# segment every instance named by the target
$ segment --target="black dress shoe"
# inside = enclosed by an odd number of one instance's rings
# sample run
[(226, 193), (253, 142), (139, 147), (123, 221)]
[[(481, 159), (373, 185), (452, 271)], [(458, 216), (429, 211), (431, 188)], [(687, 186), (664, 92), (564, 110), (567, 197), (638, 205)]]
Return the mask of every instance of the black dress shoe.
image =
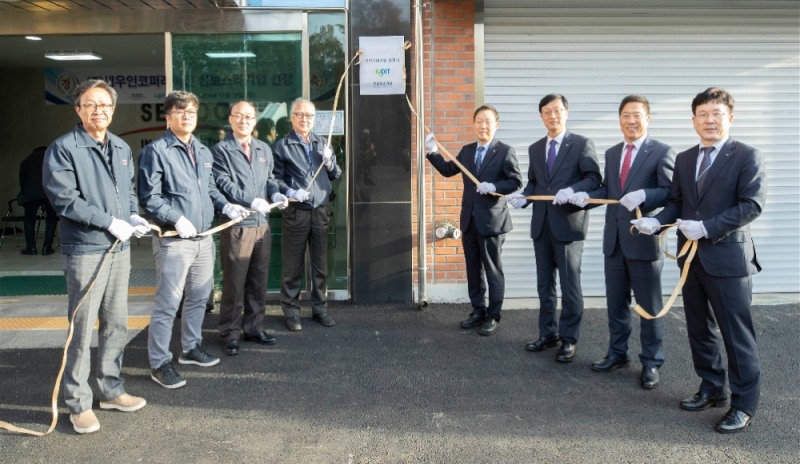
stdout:
[(254, 342), (263, 345), (273, 345), (277, 343), (277, 338), (268, 334), (266, 331), (262, 331), (257, 334), (252, 336), (245, 334), (243, 338), (244, 340), (250, 342)]
[(291, 331), (298, 331), (302, 330), (302, 325), (301, 325), (299, 316), (292, 316), (288, 318), (287, 318), (286, 322), (287, 328)]
[(336, 325), (335, 321), (327, 312), (312, 315), (312, 319), (322, 325), (326, 327), (332, 327)]
[(21, 250), (20, 253), (24, 255), (36, 255), (37, 253), (35, 249), (26, 249), (28, 248)]
[(42, 250), (42, 255), (46, 255), (45, 256), (55, 253), (55, 250), (51, 248), (47, 248)]
[(698, 392), (691, 397), (685, 399), (680, 402), (680, 408), (689, 411), (701, 411), (709, 408), (710, 407), (723, 407), (728, 400), (728, 399), (725, 395), (713, 396), (702, 392)]
[(542, 337), (537, 340), (531, 342), (526, 345), (526, 350), (533, 352), (539, 352), (545, 349), (549, 348), (558, 347), (561, 342), (560, 338), (558, 334), (554, 334), (546, 337)]
[(603, 360), (594, 362), (591, 367), (593, 371), (606, 373), (619, 368), (625, 368), (629, 367), (630, 363), (630, 358), (627, 356), (623, 357), (613, 356), (606, 356)]
[(239, 354), (239, 344), (238, 339), (234, 338), (230, 338), (225, 345), (224, 350), (227, 355), (232, 356)]
[(469, 330), (473, 329), (477, 327), (481, 327), (487, 320), (487, 316), (483, 315), (483, 316), (472, 313), (469, 318), (460, 322), (460, 327), (463, 329)]
[(499, 321), (492, 318), (489, 318), (482, 324), (478, 330), (478, 334), (484, 336), (489, 336), (494, 334), (499, 326)]
[(573, 361), (575, 357), (576, 353), (576, 345), (572, 343), (563, 343), (556, 356), (556, 361), (560, 363), (568, 363)]
[(640, 382), (641, 388), (649, 390), (655, 388), (658, 384), (660, 379), (659, 372), (659, 368), (651, 366), (644, 366), (642, 370)]
[(720, 421), (715, 424), (715, 430), (720, 433), (735, 433), (740, 432), (746, 428), (750, 423), (752, 417), (748, 414), (735, 408), (730, 408)]

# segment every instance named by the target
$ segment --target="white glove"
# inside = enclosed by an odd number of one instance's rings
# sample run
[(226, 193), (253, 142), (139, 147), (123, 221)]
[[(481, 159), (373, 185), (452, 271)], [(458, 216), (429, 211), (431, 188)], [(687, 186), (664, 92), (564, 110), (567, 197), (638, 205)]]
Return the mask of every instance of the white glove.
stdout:
[(270, 205), (265, 199), (261, 198), (255, 198), (251, 203), (250, 208), (264, 215), (268, 215), (270, 210)]
[(486, 182), (481, 182), (477, 187), (476, 192), (482, 195), (485, 195), (490, 193), (494, 193), (496, 190), (495, 184)]
[(330, 146), (326, 145), (323, 151), (322, 156), (323, 163), (328, 170), (332, 169), (333, 165), (332, 159), (333, 157), (333, 152)]
[(679, 219), (676, 221), (679, 229), (687, 239), (692, 240), (698, 240), (702, 238), (707, 238), (707, 232), (702, 222), (703, 221), (685, 220)]
[(310, 194), (308, 191), (300, 189), (296, 190), (291, 189), (287, 192), (287, 196), (301, 202), (305, 202), (310, 198)]
[(272, 197), (272, 202), (275, 203), (279, 203), (281, 204), (277, 205), (278, 209), (281, 210), (285, 209), (288, 205), (289, 201), (288, 197), (280, 193), (275, 193)]
[(525, 207), (527, 204), (527, 200), (522, 193), (517, 192), (507, 196), (507, 200), (509, 204), (513, 207), (517, 209)]
[(240, 218), (244, 218), (249, 215), (249, 211), (244, 207), (237, 204), (229, 203), (223, 208), (222, 213), (232, 220)]
[(646, 197), (645, 191), (641, 189), (629, 193), (623, 196), (620, 200), (620, 204), (624, 207), (629, 211), (633, 211), (635, 209), (645, 201)]
[(145, 235), (150, 231), (149, 224), (146, 220), (137, 214), (132, 214), (130, 217), (130, 224), (135, 228), (133, 235), (139, 238)]
[(123, 242), (127, 241), (134, 232), (135, 230), (134, 226), (125, 221), (116, 218), (112, 218), (112, 222), (108, 228), (108, 231), (118, 239)]
[(639, 219), (631, 220), (631, 224), (633, 224), (640, 233), (647, 235), (651, 235), (660, 230), (661, 226), (658, 220), (654, 218), (648, 217), (644, 217)]
[(558, 191), (552, 204), (561, 205), (568, 203), (570, 196), (576, 192), (571, 188), (565, 188)]
[(191, 238), (197, 236), (197, 231), (194, 225), (187, 219), (182, 215), (175, 224), (175, 228), (181, 238)]
[(438, 152), (438, 147), (433, 133), (430, 133), (426, 136), (425, 141), (425, 146), (427, 153), (434, 153)]
[(586, 192), (576, 192), (569, 197), (568, 202), (572, 204), (581, 208), (585, 208), (589, 204), (585, 201), (590, 197)]

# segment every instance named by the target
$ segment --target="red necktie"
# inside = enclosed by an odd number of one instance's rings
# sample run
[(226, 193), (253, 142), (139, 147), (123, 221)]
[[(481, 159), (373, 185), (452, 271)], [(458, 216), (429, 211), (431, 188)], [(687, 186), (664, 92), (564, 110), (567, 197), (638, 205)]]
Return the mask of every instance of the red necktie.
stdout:
[(623, 189), (629, 173), (631, 164), (632, 152), (634, 145), (629, 143), (626, 148), (626, 151), (621, 170), (620, 175), (620, 189)]
[(245, 155), (247, 158), (249, 162), (251, 159), (250, 142), (246, 141), (242, 143), (242, 147)]

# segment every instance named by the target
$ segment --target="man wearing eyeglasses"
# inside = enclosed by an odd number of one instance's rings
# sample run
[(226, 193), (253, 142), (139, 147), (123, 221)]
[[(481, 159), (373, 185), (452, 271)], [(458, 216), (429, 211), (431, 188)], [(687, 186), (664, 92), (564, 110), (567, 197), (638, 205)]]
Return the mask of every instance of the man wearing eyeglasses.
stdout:
[[(733, 122), (734, 98), (722, 88), (711, 87), (698, 94), (692, 101), (693, 124), (701, 143), (677, 155), (669, 200), (664, 209), (653, 218), (643, 218), (632, 222), (641, 233), (653, 234), (664, 224), (678, 223), (678, 248), (682, 247), (688, 240), (697, 240), (696, 256), (691, 263), (682, 289), (687, 329), (695, 370), (702, 381), (696, 394), (681, 401), (680, 408), (689, 411), (700, 411), (712, 407), (722, 407), (727, 403), (726, 382), (730, 388), (730, 408), (714, 427), (720, 433), (740, 432), (748, 426), (757, 409), (760, 395), (760, 362), (750, 307), (752, 299), (752, 276), (761, 270), (756, 254), (749, 224), (759, 217), (766, 202), (767, 182), (763, 156), (760, 151), (730, 137), (729, 132)], [(728, 362), (727, 376), (720, 350), (717, 329), (722, 336)], [(681, 269), (687, 262), (682, 257), (678, 262)]]
[(249, 213), (245, 207), (228, 201), (217, 189), (212, 170), (212, 156), (210, 150), (192, 135), (197, 125), (198, 98), (190, 92), (176, 91), (166, 96), (164, 105), (168, 130), (160, 137), (142, 149), (139, 158), (138, 192), (140, 204), (147, 215), (161, 227), (175, 228), (179, 238), (153, 236), (153, 246), (158, 280), (148, 338), (148, 354), (152, 380), (165, 388), (174, 389), (185, 385), (186, 381), (174, 368), (169, 348), (174, 320), (182, 298), (185, 294), (181, 320), (181, 352), (178, 363), (209, 367), (219, 363), (219, 359), (202, 349), (202, 328), (208, 296), (212, 289), (215, 248), (212, 236), (202, 233), (211, 228), (215, 207), (231, 219), (246, 217)]
[(306, 249), (310, 249), (311, 265), (311, 300), (312, 318), (325, 327), (335, 326), (335, 321), (327, 311), (327, 236), (330, 220), (329, 199), (333, 189), (332, 182), (340, 177), (341, 171), (331, 149), (322, 138), (313, 133), (315, 106), (311, 101), (301, 98), (293, 101), (291, 114), (292, 130), (273, 146), (275, 162), (274, 174), (281, 193), (293, 200), (282, 213), (282, 235), (281, 240), (282, 264), (280, 301), (288, 329), (294, 331), (301, 330), (299, 297)]
[(274, 345), (278, 339), (267, 333), (264, 327), (268, 273), (272, 240), (269, 225), (270, 205), (266, 199), (271, 198), (281, 202), (278, 207), (282, 209), (288, 205), (288, 199), (278, 192), (278, 186), (273, 180), (273, 156), (269, 145), (252, 135), (256, 120), (256, 108), (250, 101), (238, 101), (231, 106), (228, 120), (231, 127), (231, 134), (212, 147), (214, 176), (219, 190), (231, 202), (248, 207), (256, 212), (234, 226), (222, 231), (220, 239), (220, 255), (223, 274), (223, 284), (218, 329), (225, 344), (223, 349), (228, 356), (239, 354), (239, 338), (263, 345)]
[(99, 431), (100, 423), (92, 410), (93, 396), (88, 381), (91, 368), (90, 350), (94, 324), (99, 320), (96, 378), (101, 394), (100, 408), (131, 412), (146, 406), (145, 399), (126, 394), (121, 374), (123, 351), (127, 341), (128, 307), (127, 303), (130, 266), (130, 235), (141, 236), (148, 231), (147, 222), (139, 216), (134, 185), (134, 170), (131, 149), (123, 140), (107, 130), (112, 120), (117, 97), (116, 91), (103, 80), (89, 80), (79, 84), (74, 93), (75, 110), (81, 122), (70, 132), (55, 140), (47, 150), (42, 171), (43, 185), (47, 196), (60, 218), (62, 262), (67, 283), (68, 301), (68, 314), (74, 325), (73, 339), (67, 348), (64, 376), (64, 396), (74, 430), (81, 434)]
[[(539, 101), (540, 116), (548, 134), (529, 146), (528, 182), (522, 193), (509, 195), (509, 203), (515, 208), (523, 208), (532, 203), (531, 234), (534, 248), (540, 308), (538, 326), (539, 338), (525, 346), (528, 351), (537, 352), (562, 345), (555, 356), (558, 363), (571, 363), (575, 357), (583, 310), (583, 298), (580, 280), (582, 254), (588, 227), (589, 212), (568, 203), (569, 197), (577, 191), (592, 191), (600, 185), (601, 177), (593, 141), (583, 136), (567, 131), (566, 124), (570, 113), (567, 98), (560, 94), (548, 94)], [(560, 317), (556, 318), (557, 304), (556, 271), (562, 292), (562, 309)], [(555, 195), (554, 202), (530, 201), (523, 197), (532, 195)]]

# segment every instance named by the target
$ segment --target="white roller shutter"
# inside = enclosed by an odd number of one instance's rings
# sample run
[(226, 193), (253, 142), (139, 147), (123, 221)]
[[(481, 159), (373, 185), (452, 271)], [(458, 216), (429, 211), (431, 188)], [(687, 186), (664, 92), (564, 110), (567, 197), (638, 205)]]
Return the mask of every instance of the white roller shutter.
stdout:
[[(595, 1), (549, 2), (525, 0), (486, 0), (484, 50), (485, 102), (496, 105), (502, 117), (498, 137), (516, 148), (523, 174), (528, 170), (527, 146), (546, 134), (538, 114), (538, 99), (551, 92), (563, 93), (569, 100), (570, 114), (568, 129), (594, 139), (602, 167), (604, 151), (621, 140), (617, 114), (618, 103), (626, 94), (645, 94), (651, 102), (650, 134), (681, 151), (699, 142), (691, 122), (691, 98), (711, 85), (726, 88), (736, 99), (732, 137), (761, 149), (768, 162), (769, 189), (766, 210), (752, 226), (758, 257), (764, 269), (754, 280), (755, 293), (800, 292), (800, 80), (799, 1), (741, 1), (737, 2), (679, 1), (672, 2), (654, 1), (627, 2)], [(536, 281), (533, 248), (529, 237), (530, 209), (512, 211), (515, 229), (507, 238), (503, 256), (508, 297), (536, 297)], [(603, 207), (593, 210), (583, 260), (583, 287), (585, 296), (604, 295), (602, 248)], [(665, 262), (664, 289), (669, 292), (677, 281), (677, 265)]]

